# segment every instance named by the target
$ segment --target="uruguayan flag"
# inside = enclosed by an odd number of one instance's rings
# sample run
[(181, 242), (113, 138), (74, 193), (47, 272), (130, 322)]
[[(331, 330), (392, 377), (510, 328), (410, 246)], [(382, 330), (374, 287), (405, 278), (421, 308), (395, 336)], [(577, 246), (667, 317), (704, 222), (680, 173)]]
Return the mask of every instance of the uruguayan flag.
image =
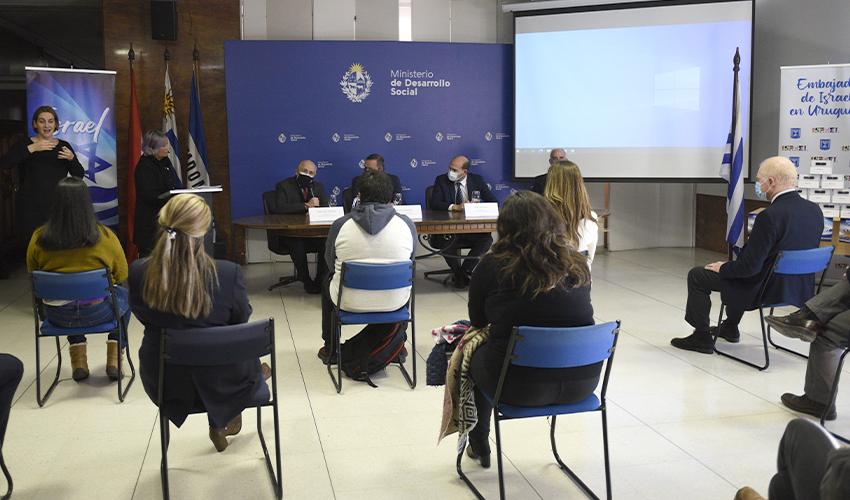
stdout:
[(195, 68), (193, 71), (189, 115), (189, 137), (187, 171), (187, 182), (188, 186), (194, 188), (210, 185), (209, 177), (207, 167), (207, 158), (204, 133), (202, 123), (198, 87)]
[(164, 85), (163, 112), (163, 132), (169, 140), (171, 149), (169, 156), (170, 161), (177, 175), (178, 179), (182, 179), (181, 168), (179, 158), (179, 145), (178, 141), (174, 101), (171, 83), (170, 81), (168, 63), (166, 62)]
[(726, 241), (735, 248), (736, 252), (744, 246), (744, 201), (743, 197), (744, 183), (743, 163), (744, 151), (740, 113), (740, 85), (736, 78), (733, 101), (733, 128), (729, 133), (719, 175), (728, 182), (727, 197), (727, 224)]

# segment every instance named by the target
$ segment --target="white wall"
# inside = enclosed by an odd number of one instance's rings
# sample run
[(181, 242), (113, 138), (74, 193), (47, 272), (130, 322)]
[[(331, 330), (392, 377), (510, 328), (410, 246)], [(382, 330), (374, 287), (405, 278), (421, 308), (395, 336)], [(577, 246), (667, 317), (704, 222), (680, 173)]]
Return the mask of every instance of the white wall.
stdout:
[[(243, 39), (330, 39), (353, 40), (397, 40), (399, 35), (399, 0), (243, 0)], [(623, 183), (612, 184), (610, 198), (609, 244), (612, 250), (673, 246), (693, 246), (694, 236), (696, 187), (691, 184), (654, 184)], [(513, 14), (502, 12), (500, 0), (410, 0), (412, 41), (472, 42), (479, 43), (511, 43), (513, 39)], [(259, 259), (265, 250), (264, 234), (260, 232), (249, 237), (249, 260), (253, 254)], [(593, 184), (589, 188), (594, 207), (602, 207), (602, 184)], [(713, 194), (721, 185), (700, 185), (699, 189)], [(752, 196), (752, 187), (746, 192)]]

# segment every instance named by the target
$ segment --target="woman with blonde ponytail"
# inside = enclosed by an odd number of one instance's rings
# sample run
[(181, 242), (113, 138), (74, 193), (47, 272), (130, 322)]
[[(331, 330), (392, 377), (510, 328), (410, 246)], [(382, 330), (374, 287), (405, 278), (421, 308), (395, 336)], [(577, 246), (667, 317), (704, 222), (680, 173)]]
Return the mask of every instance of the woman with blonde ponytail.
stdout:
[(555, 209), (566, 223), (567, 235), (570, 244), (580, 252), (587, 256), (589, 265), (593, 260), (598, 240), (598, 233), (597, 214), (592, 211), (587, 191), (579, 167), (574, 163), (568, 160), (558, 160), (549, 169), (544, 195), (553, 205)]
[[(158, 214), (159, 233), (149, 258), (138, 260), (132, 264), (129, 271), (130, 303), (132, 311), (145, 327), (140, 355), (140, 376), (145, 389), (152, 401), (157, 402), (160, 337), (163, 328), (181, 329), (229, 325), (247, 322), (252, 312), (240, 267), (232, 262), (212, 259), (204, 249), (204, 237), (212, 224), (211, 210), (204, 200), (195, 195), (181, 194), (171, 198)], [(165, 404), (159, 409), (179, 428), (193, 407), (200, 401), (207, 411), (210, 427), (209, 437), (218, 451), (223, 451), (228, 445), (226, 436), (237, 434), (241, 428), (241, 411), (248, 406), (261, 372), (267, 371), (258, 360), (246, 363), (235, 363), (226, 367), (183, 367), (166, 365), (168, 383), (164, 393)]]

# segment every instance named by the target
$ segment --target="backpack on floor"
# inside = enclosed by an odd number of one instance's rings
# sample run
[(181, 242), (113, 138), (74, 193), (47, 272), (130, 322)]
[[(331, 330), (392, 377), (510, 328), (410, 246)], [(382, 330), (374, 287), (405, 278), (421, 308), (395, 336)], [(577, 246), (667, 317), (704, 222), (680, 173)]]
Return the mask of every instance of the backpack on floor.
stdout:
[(353, 380), (364, 381), (373, 387), (377, 387), (368, 376), (382, 370), (391, 363), (396, 361), (403, 362), (405, 359), (400, 359), (406, 338), (407, 321), (399, 323), (377, 324), (369, 324), (357, 334), (343, 343), (341, 347), (342, 371)]

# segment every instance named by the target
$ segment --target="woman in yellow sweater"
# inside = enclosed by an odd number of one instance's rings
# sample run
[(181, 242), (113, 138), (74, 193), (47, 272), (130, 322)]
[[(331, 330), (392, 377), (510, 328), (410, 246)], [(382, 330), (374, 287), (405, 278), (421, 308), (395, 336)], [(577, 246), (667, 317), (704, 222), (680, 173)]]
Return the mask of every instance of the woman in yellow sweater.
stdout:
[[(113, 283), (123, 283), (128, 277), (128, 265), (118, 238), (111, 230), (97, 222), (88, 188), (82, 179), (67, 177), (57, 183), (51, 214), (46, 224), (36, 229), (29, 243), (27, 254), (27, 266), (29, 273), (35, 270), (70, 273), (105, 268), (109, 270)], [(97, 325), (111, 320), (113, 313), (110, 301), (105, 297), (79, 301), (45, 301), (44, 309), (47, 319), (53, 324), (60, 327), (81, 327)], [(86, 350), (86, 339), (84, 335), (73, 335), (68, 337), (73, 380), (78, 381), (89, 377)], [(107, 361), (106, 372), (110, 379), (117, 380), (119, 376), (117, 363), (119, 344), (119, 331), (112, 331), (107, 339)], [(118, 286), (117, 291), (119, 308), (126, 331), (130, 316), (127, 288)], [(127, 339), (120, 339), (122, 350)]]

